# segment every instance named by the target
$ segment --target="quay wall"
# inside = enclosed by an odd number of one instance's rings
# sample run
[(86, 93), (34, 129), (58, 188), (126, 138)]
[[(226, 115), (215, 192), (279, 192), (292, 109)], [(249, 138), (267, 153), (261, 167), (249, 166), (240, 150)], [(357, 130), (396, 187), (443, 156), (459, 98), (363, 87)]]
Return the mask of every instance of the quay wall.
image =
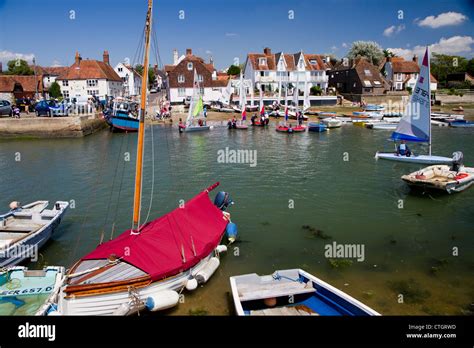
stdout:
[(83, 115), (79, 116), (59, 117), (40, 117), (15, 119), (11, 118), (0, 118), (0, 137), (24, 137), (47, 138), (58, 138), (81, 137), (86, 136), (106, 127), (107, 125), (105, 121), (97, 115)]

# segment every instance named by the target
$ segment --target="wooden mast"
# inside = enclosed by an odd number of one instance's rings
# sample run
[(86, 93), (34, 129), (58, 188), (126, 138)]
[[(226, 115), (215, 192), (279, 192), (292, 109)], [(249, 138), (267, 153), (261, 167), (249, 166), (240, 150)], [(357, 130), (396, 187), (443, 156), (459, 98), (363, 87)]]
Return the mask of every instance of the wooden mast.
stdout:
[(144, 135), (144, 126), (146, 107), (147, 90), (149, 59), (150, 36), (152, 21), (152, 6), (153, 0), (148, 0), (148, 6), (145, 29), (145, 46), (141, 94), (141, 100), (139, 120), (139, 124), (137, 148), (136, 170), (135, 179), (134, 203), (133, 216), (133, 224), (132, 229), (134, 232), (138, 232), (139, 226), (141, 202), (143, 159)]

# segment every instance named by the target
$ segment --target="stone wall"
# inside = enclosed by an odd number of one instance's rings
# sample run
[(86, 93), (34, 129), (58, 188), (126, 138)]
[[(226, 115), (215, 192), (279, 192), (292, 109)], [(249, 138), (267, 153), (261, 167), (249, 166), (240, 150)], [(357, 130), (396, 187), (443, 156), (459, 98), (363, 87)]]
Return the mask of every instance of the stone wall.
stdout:
[(0, 119), (0, 137), (36, 137), (40, 138), (69, 137), (80, 137), (88, 135), (106, 127), (107, 125), (105, 121), (97, 115), (91, 116), (83, 116), (55, 117), (51, 118), (47, 117), (21, 118), (20, 119), (6, 118)]

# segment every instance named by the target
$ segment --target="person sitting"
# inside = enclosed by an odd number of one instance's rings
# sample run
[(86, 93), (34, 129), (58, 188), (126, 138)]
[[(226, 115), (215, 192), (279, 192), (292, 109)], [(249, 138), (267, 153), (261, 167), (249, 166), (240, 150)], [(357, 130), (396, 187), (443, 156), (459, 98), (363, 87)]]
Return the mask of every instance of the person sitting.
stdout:
[(289, 124), (288, 127), (288, 133), (292, 133), (293, 131), (293, 129), (291, 124)]
[(251, 118), (251, 124), (254, 125), (255, 125), (255, 121), (257, 117), (255, 113)]
[(268, 113), (265, 113), (264, 120), (264, 124), (267, 125), (269, 124), (269, 117)]
[(227, 123), (228, 129), (232, 129), (232, 121), (230, 118)]
[(402, 141), (398, 147), (397, 150), (397, 154), (401, 156), (405, 156), (409, 157), (411, 156), (411, 152), (407, 145), (405, 141)]

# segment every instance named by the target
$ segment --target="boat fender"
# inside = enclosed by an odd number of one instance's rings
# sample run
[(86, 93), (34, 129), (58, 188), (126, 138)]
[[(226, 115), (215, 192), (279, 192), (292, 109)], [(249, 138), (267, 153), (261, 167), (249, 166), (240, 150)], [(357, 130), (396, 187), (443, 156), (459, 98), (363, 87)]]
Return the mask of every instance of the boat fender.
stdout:
[(220, 209), (223, 211), (225, 211), (228, 207), (228, 206), (233, 204), (233, 202), (228, 192), (221, 191), (219, 192), (218, 192), (214, 200), (214, 204)]
[(215, 253), (221, 254), (219, 253), (227, 252), (227, 246), (225, 245), (218, 245), (215, 250), (217, 252)]
[(207, 263), (195, 276), (195, 277), (199, 284), (201, 284), (206, 283), (217, 269), (219, 267), (220, 263), (219, 259), (216, 257), (211, 257)]
[(189, 291), (195, 290), (197, 288), (198, 284), (197, 280), (194, 278), (189, 278), (186, 284), (185, 288)]
[(235, 223), (231, 222), (229, 222), (226, 227), (226, 231), (225, 233), (226, 237), (230, 243), (232, 243), (236, 240), (237, 236), (237, 226)]
[(179, 301), (179, 295), (176, 291), (170, 290), (166, 290), (162, 291), (159, 291), (151, 295), (146, 299), (145, 303), (145, 307), (150, 311), (156, 311), (171, 308), (177, 305)]

